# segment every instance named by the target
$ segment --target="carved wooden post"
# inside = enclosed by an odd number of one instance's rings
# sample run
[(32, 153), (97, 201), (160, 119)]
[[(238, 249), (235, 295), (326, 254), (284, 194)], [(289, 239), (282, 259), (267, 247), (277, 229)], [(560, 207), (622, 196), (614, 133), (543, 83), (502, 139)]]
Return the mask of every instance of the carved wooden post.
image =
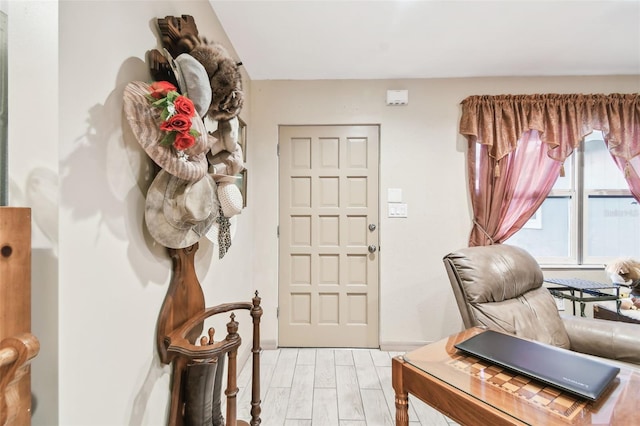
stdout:
[[(165, 299), (162, 306), (157, 325), (157, 347), (161, 362), (168, 364), (171, 360), (167, 354), (165, 337), (181, 326), (188, 320), (204, 310), (205, 306), (204, 295), (195, 271), (194, 260), (195, 254), (198, 248), (198, 243), (182, 249), (168, 249), (173, 265), (173, 273)], [(189, 342), (194, 343), (202, 331), (202, 324), (189, 334)]]
[[(238, 391), (237, 382), (237, 345), (234, 345), (233, 349), (228, 352), (228, 370), (227, 387), (225, 394), (227, 398), (226, 405), (226, 412), (227, 416), (226, 423), (228, 425), (236, 425), (237, 421), (237, 399), (236, 399)], [(230, 315), (231, 320), (227, 325), (228, 334), (226, 340), (230, 342), (240, 340), (240, 336), (237, 334), (238, 328), (238, 322), (235, 321), (235, 313)]]
[(28, 425), (31, 421), (31, 388), (29, 360), (36, 356), (39, 350), (38, 340), (31, 333), (31, 208), (1, 207), (0, 212), (0, 425)]
[[(173, 264), (172, 269), (173, 273), (167, 294), (163, 303), (158, 320), (156, 342), (161, 362), (167, 364), (171, 362), (173, 358), (168, 355), (166, 337), (171, 333), (197, 314), (203, 311), (205, 306), (204, 295), (195, 271), (194, 258), (198, 247), (198, 243), (182, 249), (168, 249)], [(183, 422), (182, 410), (184, 402), (182, 396), (183, 377), (187, 362), (187, 358), (177, 357), (173, 361), (172, 387), (169, 420), (169, 426), (181, 426)], [(201, 323), (188, 336), (189, 342), (194, 343), (201, 333), (203, 327)]]

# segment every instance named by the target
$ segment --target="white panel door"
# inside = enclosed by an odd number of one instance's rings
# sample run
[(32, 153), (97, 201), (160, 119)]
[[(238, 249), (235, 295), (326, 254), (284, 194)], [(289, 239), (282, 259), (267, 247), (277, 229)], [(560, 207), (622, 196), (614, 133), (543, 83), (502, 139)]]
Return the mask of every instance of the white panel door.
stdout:
[(378, 210), (379, 126), (280, 126), (279, 134), (279, 346), (312, 347), (378, 347), (378, 266), (379, 262), (378, 241)]

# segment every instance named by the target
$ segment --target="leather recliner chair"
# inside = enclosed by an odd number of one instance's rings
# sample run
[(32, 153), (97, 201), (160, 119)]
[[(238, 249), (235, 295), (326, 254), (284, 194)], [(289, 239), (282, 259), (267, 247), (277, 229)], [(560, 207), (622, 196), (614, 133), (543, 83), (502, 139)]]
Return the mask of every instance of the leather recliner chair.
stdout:
[(583, 353), (633, 364), (640, 365), (640, 325), (634, 324), (565, 315), (560, 315), (552, 295), (543, 285), (543, 273), (536, 260), (527, 252), (519, 247), (503, 244), (464, 248), (446, 255), (443, 259), (463, 321), (465, 328), (481, 326)]

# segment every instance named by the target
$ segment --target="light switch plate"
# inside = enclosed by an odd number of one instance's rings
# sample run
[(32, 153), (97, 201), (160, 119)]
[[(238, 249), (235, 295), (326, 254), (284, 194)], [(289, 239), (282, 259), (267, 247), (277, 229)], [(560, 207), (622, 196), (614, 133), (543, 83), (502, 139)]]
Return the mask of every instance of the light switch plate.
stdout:
[(408, 207), (406, 203), (388, 203), (388, 217), (393, 218), (404, 218), (408, 217)]
[(398, 188), (388, 188), (388, 202), (391, 203), (401, 203), (402, 201), (402, 189)]

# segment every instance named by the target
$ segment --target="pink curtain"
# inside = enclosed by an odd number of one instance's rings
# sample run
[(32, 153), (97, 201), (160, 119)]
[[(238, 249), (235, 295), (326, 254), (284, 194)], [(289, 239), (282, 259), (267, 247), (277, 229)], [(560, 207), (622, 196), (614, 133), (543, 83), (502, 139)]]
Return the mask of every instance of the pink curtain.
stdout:
[(637, 156), (629, 160), (625, 160), (624, 158), (616, 156), (612, 154), (612, 158), (616, 163), (619, 169), (624, 173), (626, 181), (633, 196), (636, 200), (640, 202), (640, 156)]
[(580, 95), (545, 94), (535, 95), (472, 96), (463, 100), (460, 133), (468, 137), (468, 150), (469, 186), (474, 215), (473, 226), (469, 242), (470, 246), (500, 243), (519, 230), (544, 201), (560, 172), (563, 162), (581, 142), (585, 136), (595, 130), (602, 130), (611, 154), (625, 176), (634, 197), (640, 201), (640, 94)]
[(518, 143), (516, 149), (505, 156), (497, 169), (497, 163), (487, 152), (487, 145), (469, 142), (468, 157), (469, 186), (475, 218), (469, 242), (469, 246), (486, 245), (503, 242), (520, 229), (533, 215), (544, 201), (560, 173), (562, 163), (552, 159), (547, 155), (547, 147), (540, 139), (538, 131), (532, 130), (525, 133)]

